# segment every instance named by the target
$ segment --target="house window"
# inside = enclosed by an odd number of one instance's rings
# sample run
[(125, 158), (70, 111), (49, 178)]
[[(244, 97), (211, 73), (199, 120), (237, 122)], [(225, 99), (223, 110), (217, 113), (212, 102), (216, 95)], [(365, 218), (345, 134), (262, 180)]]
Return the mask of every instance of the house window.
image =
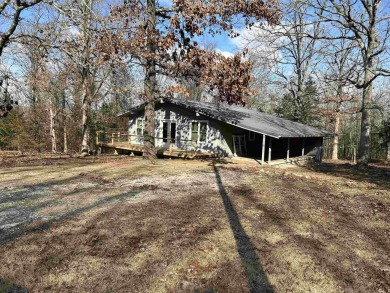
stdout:
[(255, 132), (249, 131), (249, 141), (255, 141)]
[(140, 118), (138, 118), (136, 123), (137, 127), (136, 132), (137, 136), (143, 136), (144, 132), (144, 120)]
[(235, 156), (237, 155), (239, 156), (246, 155), (247, 151), (246, 150), (246, 144), (245, 135), (233, 135), (234, 150), (234, 154)]
[(203, 122), (197, 121), (199, 122), (192, 122), (191, 131), (191, 140), (194, 142), (199, 143), (206, 142), (207, 136), (207, 128), (208, 124), (207, 122)]
[(163, 142), (166, 143), (173, 143), (174, 145), (176, 138), (176, 122), (172, 121), (166, 121), (164, 122), (163, 123)]

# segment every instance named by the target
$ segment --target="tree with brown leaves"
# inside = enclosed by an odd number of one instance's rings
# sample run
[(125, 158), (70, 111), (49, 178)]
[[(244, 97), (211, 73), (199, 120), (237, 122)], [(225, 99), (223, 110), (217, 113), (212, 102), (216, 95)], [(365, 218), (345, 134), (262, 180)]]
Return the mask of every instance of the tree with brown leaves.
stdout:
[[(183, 78), (191, 79), (206, 89), (209, 94), (217, 96), (219, 100), (231, 104), (245, 104), (249, 92), (248, 87), (251, 76), (251, 63), (243, 59), (241, 55), (237, 55), (232, 58), (226, 58), (219, 54), (205, 50), (196, 43), (196, 37), (206, 34), (214, 36), (225, 31), (234, 35), (233, 25), (240, 18), (246, 25), (251, 26), (254, 21), (265, 20), (272, 24), (276, 24), (279, 18), (278, 0), (257, 1), (237, 0), (214, 0), (210, 1), (194, 0), (173, 0), (171, 6), (167, 7), (154, 0), (141, 1), (133, 0), (127, 0), (123, 5), (112, 7), (107, 26), (100, 43), (100, 49), (106, 59), (127, 55), (135, 59), (145, 70), (144, 88), (145, 112), (144, 157), (150, 159), (156, 158), (155, 143), (155, 128), (154, 124), (155, 100), (166, 93), (160, 91), (157, 82), (157, 75), (166, 75), (178, 81)], [(180, 88), (180, 83), (175, 88)]]

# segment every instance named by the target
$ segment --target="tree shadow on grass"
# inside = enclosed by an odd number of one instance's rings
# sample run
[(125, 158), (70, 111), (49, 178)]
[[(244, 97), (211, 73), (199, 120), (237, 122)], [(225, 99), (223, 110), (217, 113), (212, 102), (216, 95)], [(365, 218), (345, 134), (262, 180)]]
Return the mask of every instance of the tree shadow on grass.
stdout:
[(34, 200), (49, 196), (50, 194), (47, 189), (57, 185), (62, 185), (70, 182), (78, 178), (78, 176), (72, 176), (72, 177), (64, 179), (35, 184), (28, 184), (18, 187), (16, 191), (12, 189), (3, 189), (0, 195), (0, 204), (14, 202), (24, 200)]
[[(377, 228), (369, 227), (361, 218), (368, 214), (372, 217), (372, 208), (368, 207), (364, 212), (359, 213), (359, 207), (358, 203), (362, 201), (362, 195), (354, 204), (344, 198), (337, 199), (325, 195), (330, 193), (331, 188), (325, 187), (321, 190), (314, 189), (313, 184), (275, 179), (274, 185), (284, 187), (277, 190), (283, 195), (283, 201), (276, 205), (271, 203), (263, 202), (257, 196), (249, 194), (243, 198), (247, 204), (262, 212), (263, 222), (255, 224), (255, 228), (260, 229), (265, 226), (274, 226), (276, 235), (281, 234), (284, 241), (294, 248), (295, 253), (302, 253), (317, 265), (340, 287), (347, 292), (388, 292), (383, 288), (389, 288), (389, 280), (379, 264), (384, 257), (378, 255), (386, 255), (389, 245), (388, 237)], [(319, 279), (315, 279), (309, 274), (305, 276), (305, 282), (318, 282)], [(296, 223), (302, 224), (303, 230), (296, 230)], [(316, 217), (319, 212), (323, 215), (320, 219)], [(308, 216), (307, 212), (313, 210), (312, 216)], [(370, 255), (364, 254), (365, 246)], [(383, 214), (387, 207), (383, 207)], [(303, 257), (302, 264), (306, 263)], [(312, 274), (316, 274), (315, 268)]]
[(13, 241), (18, 237), (23, 235), (32, 233), (37, 232), (41, 232), (50, 228), (53, 223), (72, 218), (96, 208), (114, 201), (118, 201), (126, 199), (126, 198), (135, 196), (141, 191), (136, 191), (132, 192), (126, 192), (113, 196), (101, 199), (88, 206), (79, 208), (68, 212), (64, 214), (49, 220), (40, 223), (36, 225), (20, 227), (16, 229), (11, 229), (8, 231), (0, 233), (0, 245)]
[(27, 289), (17, 286), (14, 284), (5, 280), (1, 279), (0, 280), (0, 292), (3, 293), (27, 293), (28, 291)]
[(359, 167), (355, 165), (347, 164), (339, 164), (323, 162), (324, 163), (313, 163), (308, 165), (307, 168), (314, 171), (347, 179), (351, 180), (362, 181), (366, 181), (375, 184), (381, 188), (390, 189), (390, 168), (375, 166), (372, 165)]
[(241, 223), (238, 215), (233, 205), (223, 184), (218, 168), (213, 163), (213, 168), (215, 173), (216, 179), (222, 199), (226, 213), (228, 217), (231, 229), (232, 229), (241, 261), (247, 280), (249, 289), (251, 293), (258, 292), (274, 292), (274, 291), (266, 276), (258, 257), (255, 252), (255, 248), (245, 231)]

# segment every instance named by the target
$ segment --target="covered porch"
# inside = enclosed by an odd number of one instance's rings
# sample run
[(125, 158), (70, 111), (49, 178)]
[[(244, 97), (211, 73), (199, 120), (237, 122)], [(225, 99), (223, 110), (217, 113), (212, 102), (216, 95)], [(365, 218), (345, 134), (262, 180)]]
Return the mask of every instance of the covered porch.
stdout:
[(271, 164), (271, 162), (277, 160), (279, 161), (284, 160), (288, 163), (293, 159), (296, 160), (303, 160), (314, 159), (321, 162), (322, 156), (322, 138), (293, 137), (280, 138), (276, 138), (264, 135), (261, 135), (260, 163), (263, 165), (267, 163), (267, 164)]
[(289, 163), (293, 160), (305, 160), (314, 159), (318, 161), (321, 161), (323, 138), (321, 137), (274, 137), (260, 133), (255, 133), (251, 131), (240, 130), (236, 127), (231, 139), (232, 143), (232, 150), (235, 157), (245, 157), (254, 159), (264, 166), (264, 164), (271, 165), (276, 161), (280, 162), (283, 161)]

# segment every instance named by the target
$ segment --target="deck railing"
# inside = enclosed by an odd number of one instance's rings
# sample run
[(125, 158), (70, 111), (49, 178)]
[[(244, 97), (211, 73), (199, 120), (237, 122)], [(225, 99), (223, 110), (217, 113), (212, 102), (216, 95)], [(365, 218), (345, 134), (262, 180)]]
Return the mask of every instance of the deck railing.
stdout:
[[(125, 131), (96, 131), (96, 144), (99, 145), (105, 144), (114, 146), (115, 145), (119, 146), (122, 145), (143, 145), (144, 137), (140, 135), (132, 135)], [(198, 147), (197, 143), (191, 140), (178, 137), (174, 139), (170, 138), (158, 137), (154, 137), (156, 143), (158, 139), (157, 147), (164, 149), (168, 149), (172, 152), (174, 149), (188, 151), (198, 151)]]

